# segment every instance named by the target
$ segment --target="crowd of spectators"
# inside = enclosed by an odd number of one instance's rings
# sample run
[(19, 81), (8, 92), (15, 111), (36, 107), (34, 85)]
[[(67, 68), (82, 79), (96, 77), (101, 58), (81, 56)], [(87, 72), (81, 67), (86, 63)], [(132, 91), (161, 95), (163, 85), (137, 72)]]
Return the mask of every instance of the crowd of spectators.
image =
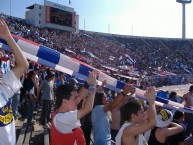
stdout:
[[(131, 71), (142, 72), (140, 76), (149, 76), (154, 81), (152, 75), (158, 75), (159, 73), (166, 76), (167, 73), (175, 73), (179, 75), (192, 72), (191, 66), (192, 64), (190, 60), (183, 55), (187, 54), (178, 47), (180, 47), (189, 52), (192, 46), (191, 40), (185, 40), (186, 42), (179, 40), (174, 40), (136, 37), (122, 37), (115, 35), (111, 36), (92, 32), (84, 32), (82, 31), (78, 34), (74, 34), (47, 29), (38, 28), (28, 25), (22, 20), (4, 15), (0, 15), (8, 22), (8, 27), (2, 18), (0, 21), (1, 25), (1, 38), (5, 40), (11, 48), (16, 62), (13, 66), (13, 70), (4, 75), (3, 80), (7, 82), (1, 84), (2, 89), (8, 91), (1, 97), (4, 99), (1, 103), (3, 115), (8, 113), (5, 117), (11, 116), (7, 126), (1, 124), (1, 132), (3, 132), (3, 144), (15, 144), (15, 132), (10, 132), (10, 124), (15, 131), (13, 118), (27, 118), (27, 124), (33, 124), (38, 120), (33, 120), (33, 111), (42, 105), (42, 114), (39, 123), (46, 129), (50, 129), (50, 133), (51, 145), (71, 144), (75, 143), (85, 145), (87, 140), (89, 145), (91, 129), (93, 130), (94, 141), (94, 145), (111, 144), (119, 145), (124, 144), (150, 144), (148, 145), (161, 144), (175, 145), (178, 144), (187, 144), (186, 141), (190, 142), (190, 134), (193, 128), (192, 123), (193, 118), (192, 113), (185, 112), (186, 118), (186, 124), (184, 124), (183, 113), (175, 110), (174, 117), (171, 111), (155, 105), (156, 91), (154, 87), (149, 88), (144, 95), (147, 101), (136, 99), (135, 88), (131, 82), (126, 82), (131, 85), (125, 85), (120, 93), (116, 93), (103, 87), (107, 84), (105, 79), (101, 86), (97, 86), (98, 70), (94, 70), (90, 72), (87, 80), (83, 85), (74, 78), (35, 62), (26, 59), (23, 55), (19, 47), (14, 41), (9, 31), (17, 35), (57, 50), (67, 55), (84, 61), (97, 68), (102, 69), (102, 64), (116, 69), (120, 65), (120, 55), (122, 58), (121, 63), (127, 65), (127, 71)], [(187, 107), (193, 106), (192, 102), (193, 92), (193, 84), (187, 93), (183, 97), (180, 103), (184, 102)], [(175, 91), (168, 96), (170, 100), (177, 102)], [(169, 77), (163, 77), (160, 82), (169, 83)], [(52, 118), (50, 117), (52, 105), (56, 106)], [(21, 80), (23, 86), (20, 93), (18, 90), (21, 85), (19, 80)], [(83, 125), (88, 124), (85, 117), (88, 117), (90, 127)], [(148, 85), (153, 85), (155, 84), (147, 79)], [(23, 108), (17, 105), (27, 103)], [(9, 98), (14, 95), (16, 100)], [(85, 131), (90, 132), (87, 137)], [(128, 61), (128, 55), (130, 55), (130, 61)], [(107, 114), (110, 110), (112, 115)], [(2, 51), (2, 56), (6, 54)], [(112, 98), (111, 102), (107, 99)], [(3, 124), (6, 120), (2, 119)], [(180, 43), (178, 46), (175, 42)], [(13, 91), (9, 95), (10, 90)], [(77, 85), (80, 85), (79, 89)], [(172, 80), (176, 79), (170, 78)], [(110, 124), (111, 120), (112, 126)]]
[[(123, 71), (118, 67), (122, 65), (129, 66), (126, 68), (133, 68), (125, 71), (130, 72), (137, 69), (138, 76), (143, 80), (144, 77), (152, 79), (155, 85), (159, 86), (164, 85), (169, 85), (187, 83), (187, 76), (191, 76), (193, 72), (192, 68), (193, 64), (191, 57), (192, 57), (193, 40), (189, 40), (162, 38), (139, 37), (133, 36), (126, 36), (107, 34), (92, 32), (84, 31), (80, 30), (78, 34), (57, 30), (45, 28), (40, 28), (32, 26), (26, 23), (25, 20), (8, 16), (3, 14), (0, 15), (0, 16), (4, 18), (8, 24), (11, 32), (14, 34), (19, 35), (25, 38), (33, 41), (40, 44), (56, 50), (64, 54), (74, 58), (78, 59), (83, 62), (85, 62), (94, 67), (101, 70), (106, 71), (106, 69), (102, 66), (108, 66), (114, 68), (119, 69), (118, 73), (123, 74)], [(126, 54), (130, 56), (135, 62), (134, 65), (127, 61)], [(123, 59), (123, 63), (121, 65), (119, 60), (121, 55)], [(159, 84), (155, 83), (159, 81)]]

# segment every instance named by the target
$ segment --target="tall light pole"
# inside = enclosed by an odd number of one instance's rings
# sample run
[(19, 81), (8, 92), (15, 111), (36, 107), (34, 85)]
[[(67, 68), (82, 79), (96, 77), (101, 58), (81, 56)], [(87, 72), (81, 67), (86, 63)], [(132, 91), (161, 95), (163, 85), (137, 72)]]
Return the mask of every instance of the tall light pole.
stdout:
[(186, 37), (186, 22), (185, 15), (186, 17), (185, 10), (185, 4), (187, 4), (191, 3), (192, 0), (177, 0), (175, 1), (182, 4), (182, 39), (185, 39)]

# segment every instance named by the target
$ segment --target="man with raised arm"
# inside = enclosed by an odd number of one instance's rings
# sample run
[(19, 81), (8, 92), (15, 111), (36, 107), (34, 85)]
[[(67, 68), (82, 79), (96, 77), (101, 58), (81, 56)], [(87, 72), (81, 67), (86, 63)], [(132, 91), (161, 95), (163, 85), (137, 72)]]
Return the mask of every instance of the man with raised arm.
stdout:
[[(78, 145), (86, 145), (84, 135), (80, 127), (80, 119), (83, 117), (92, 110), (96, 91), (96, 81), (97, 73), (98, 72), (94, 71), (89, 73), (89, 75), (88, 79), (85, 84), (78, 93), (77, 88), (72, 86), (66, 85), (62, 85), (57, 88), (56, 95), (56, 110), (54, 114), (52, 119), (51, 132), (51, 145), (74, 145), (75, 143)], [(85, 102), (85, 104), (81, 109), (77, 110), (77, 106), (82, 99), (87, 96), (88, 96)]]
[(123, 124), (118, 133), (116, 137), (116, 145), (147, 145), (147, 143), (144, 138), (143, 135), (143, 133), (156, 125), (156, 118), (155, 99), (156, 94), (155, 92), (155, 88), (153, 87), (151, 87), (145, 96), (146, 96), (147, 100), (149, 102), (148, 115), (147, 121), (145, 118), (144, 111), (140, 103), (136, 101), (129, 101), (126, 105), (125, 104), (121, 110), (121, 119)]
[(28, 63), (21, 50), (14, 40), (9, 31), (8, 27), (3, 19), (0, 19), (0, 38), (5, 40), (6, 42), (9, 46), (15, 58), (16, 64), (13, 69), (9, 72), (2, 76), (2, 71), (0, 71), (0, 76), (2, 79), (0, 83), (0, 135), (0, 145), (14, 145), (16, 144), (15, 125), (12, 112), (12, 108), (11, 103), (9, 98), (11, 98), (20, 88), (21, 87), (20, 78), (24, 72), (28, 67)]

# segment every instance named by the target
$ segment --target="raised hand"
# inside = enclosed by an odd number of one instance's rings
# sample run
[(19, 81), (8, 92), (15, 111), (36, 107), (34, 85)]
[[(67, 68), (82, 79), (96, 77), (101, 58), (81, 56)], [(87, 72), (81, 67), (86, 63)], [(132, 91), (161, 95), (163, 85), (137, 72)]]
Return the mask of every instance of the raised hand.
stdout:
[(155, 87), (150, 87), (148, 91), (145, 93), (145, 97), (146, 97), (148, 102), (150, 103), (154, 103), (155, 102), (156, 94)]
[(130, 93), (134, 93), (135, 92), (135, 88), (131, 85), (125, 85), (122, 92), (126, 95), (130, 92)]
[(132, 89), (130, 91), (131, 94), (133, 94), (137, 91), (136, 90), (133, 86)]
[(7, 25), (3, 19), (1, 17), (0, 19), (0, 38), (4, 39), (5, 40), (9, 39), (11, 35), (11, 34)]
[(97, 70), (93, 70), (92, 72), (89, 72), (89, 76), (88, 77), (87, 82), (90, 86), (92, 84), (96, 85), (97, 83), (97, 79), (96, 79), (99, 73)]
[(105, 81), (102, 81), (102, 86), (105, 86), (107, 84), (107, 80), (103, 80)]

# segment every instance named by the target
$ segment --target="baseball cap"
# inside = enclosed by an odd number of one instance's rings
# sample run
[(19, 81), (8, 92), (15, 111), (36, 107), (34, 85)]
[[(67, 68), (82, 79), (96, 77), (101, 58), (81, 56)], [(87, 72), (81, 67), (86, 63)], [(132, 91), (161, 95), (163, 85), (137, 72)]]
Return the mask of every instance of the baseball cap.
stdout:
[(170, 124), (173, 119), (173, 114), (171, 113), (172, 112), (166, 109), (161, 109), (163, 110), (158, 111), (156, 120), (157, 122), (156, 126), (161, 128), (166, 127)]

